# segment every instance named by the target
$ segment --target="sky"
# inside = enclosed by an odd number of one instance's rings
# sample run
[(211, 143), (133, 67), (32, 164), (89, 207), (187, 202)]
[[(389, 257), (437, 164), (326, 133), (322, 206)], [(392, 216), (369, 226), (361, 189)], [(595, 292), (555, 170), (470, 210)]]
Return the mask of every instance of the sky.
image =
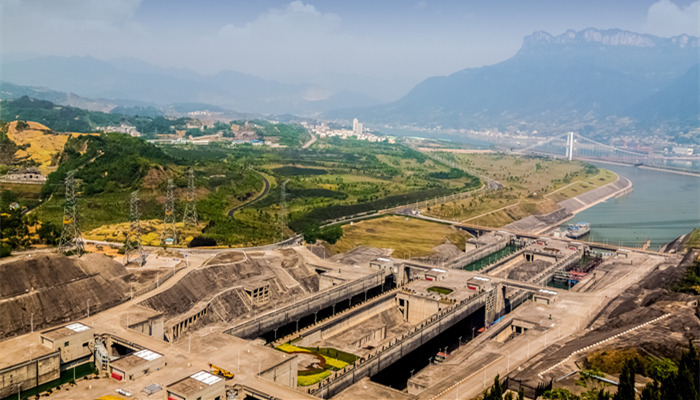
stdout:
[(369, 92), (383, 100), (390, 100), (408, 91), (412, 86), (430, 76), (446, 75), (465, 68), (493, 64), (512, 57), (518, 50), (525, 35), (541, 30), (557, 35), (569, 29), (616, 28), (668, 37), (683, 34), (698, 36), (698, 0), (478, 0), (355, 0), (351, 1), (327, 0), (278, 1), (272, 0), (0, 0), (2, 54), (6, 62), (16, 59), (49, 55), (66, 56), (90, 56), (101, 59), (134, 58), (162, 67), (187, 68), (202, 74), (211, 74), (224, 70), (232, 70), (279, 81), (316, 83), (337, 90), (356, 90)]

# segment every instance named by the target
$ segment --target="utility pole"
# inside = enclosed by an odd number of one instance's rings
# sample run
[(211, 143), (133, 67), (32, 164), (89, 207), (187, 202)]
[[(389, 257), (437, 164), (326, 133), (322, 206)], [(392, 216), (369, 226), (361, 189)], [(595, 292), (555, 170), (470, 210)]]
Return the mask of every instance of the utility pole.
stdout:
[(65, 199), (63, 223), (62, 228), (62, 232), (59, 244), (59, 252), (65, 254), (77, 254), (79, 258), (85, 252), (84, 247), (84, 241), (80, 232), (79, 225), (79, 214), (77, 204), (77, 184), (75, 178), (75, 169), (67, 173), (65, 180)]
[(165, 207), (164, 208), (164, 219), (163, 228), (161, 236), (161, 244), (177, 244), (177, 233), (175, 223), (174, 185), (173, 179), (169, 178), (167, 183)]
[(125, 259), (125, 266), (131, 262), (135, 262), (141, 266), (145, 264), (146, 259), (141, 242), (140, 216), (138, 190), (131, 192), (130, 205), (130, 222), (129, 229), (126, 236), (124, 247), (125, 251), (124, 255)]
[(191, 167), (189, 170), (188, 182), (187, 195), (187, 201), (185, 207), (183, 218), (183, 222), (185, 226), (189, 226), (196, 227), (198, 222), (198, 217), (196, 208), (195, 197), (194, 170)]

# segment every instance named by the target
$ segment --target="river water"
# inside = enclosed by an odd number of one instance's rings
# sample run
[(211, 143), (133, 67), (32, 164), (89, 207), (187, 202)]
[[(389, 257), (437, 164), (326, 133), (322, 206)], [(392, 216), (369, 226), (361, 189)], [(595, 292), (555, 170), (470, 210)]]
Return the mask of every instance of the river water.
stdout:
[[(582, 239), (592, 241), (632, 247), (637, 247), (649, 239), (650, 249), (655, 250), (681, 236), (700, 226), (700, 177), (634, 167), (609, 164), (595, 164), (601, 167), (611, 170), (630, 179), (633, 184), (634, 191), (618, 199), (612, 198), (578, 214), (571, 220), (561, 226), (564, 230), (570, 222), (591, 222), (591, 233)], [(432, 132), (381, 128), (383, 133), (400, 136), (412, 136), (453, 141), (467, 144), (474, 148), (481, 149), (493, 148), (494, 143), (473, 137), (436, 131)], [(700, 172), (700, 161), (665, 160), (664, 166)]]
[[(636, 247), (648, 239), (650, 243), (649, 249), (656, 250), (661, 246), (694, 229), (700, 227), (700, 177), (634, 167), (605, 164), (598, 164), (599, 167), (608, 169), (631, 180), (634, 191), (618, 199), (611, 198), (580, 213), (566, 223), (582, 221), (591, 223), (591, 233), (584, 240)], [(561, 228), (565, 228), (567, 224), (563, 224)]]

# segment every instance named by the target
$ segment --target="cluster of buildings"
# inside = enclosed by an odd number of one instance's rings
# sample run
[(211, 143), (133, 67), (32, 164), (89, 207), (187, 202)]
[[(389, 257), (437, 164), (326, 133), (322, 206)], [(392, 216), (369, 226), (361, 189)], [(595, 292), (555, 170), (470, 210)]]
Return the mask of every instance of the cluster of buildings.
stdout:
[[(78, 322), (40, 332), (39, 343), (34, 343), (26, 348), (19, 348), (0, 363), (0, 397), (4, 398), (14, 394), (20, 390), (25, 391), (47, 384), (54, 383), (65, 375), (70, 376), (71, 371), (94, 365), (113, 382), (130, 382), (165, 368), (168, 364), (163, 354), (143, 347), (135, 343), (115, 336), (96, 333), (93, 328)], [(142, 391), (149, 396), (154, 393), (161, 392), (156, 398), (187, 400), (203, 399), (212, 400), (222, 400), (226, 398), (226, 390), (224, 378), (203, 370), (194, 370), (184, 375), (177, 373), (171, 375), (172, 382), (147, 385)], [(123, 396), (130, 397), (136, 394), (123, 389), (117, 389), (116, 392)], [(29, 358), (19, 362), (25, 355), (29, 350)], [(81, 377), (85, 372), (81, 372), (77, 377)]]
[(379, 136), (371, 133), (365, 129), (362, 123), (356, 118), (353, 121), (353, 125), (352, 130), (344, 128), (336, 129), (331, 129), (324, 121), (317, 125), (311, 126), (305, 123), (301, 123), (321, 138), (338, 137), (342, 139), (347, 139), (353, 137), (359, 140), (363, 140), (371, 142), (382, 142), (395, 143), (395, 139), (390, 137)]
[(123, 123), (117, 126), (96, 126), (96, 130), (100, 132), (117, 132), (127, 134), (133, 137), (140, 137), (141, 133), (133, 126)]

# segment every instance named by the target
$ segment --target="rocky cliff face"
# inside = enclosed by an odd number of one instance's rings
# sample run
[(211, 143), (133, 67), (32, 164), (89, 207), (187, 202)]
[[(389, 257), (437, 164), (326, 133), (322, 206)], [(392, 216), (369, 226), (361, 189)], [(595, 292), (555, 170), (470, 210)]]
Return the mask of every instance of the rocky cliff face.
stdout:
[(699, 38), (686, 35), (682, 35), (670, 38), (663, 38), (650, 35), (615, 29), (603, 30), (590, 28), (577, 32), (573, 30), (569, 30), (562, 34), (555, 36), (543, 31), (538, 31), (524, 38), (521, 51), (526, 51), (533, 47), (552, 45), (571, 45), (594, 44), (612, 46), (653, 47), (676, 47), (680, 48), (691, 47), (697, 48), (699, 43)]

